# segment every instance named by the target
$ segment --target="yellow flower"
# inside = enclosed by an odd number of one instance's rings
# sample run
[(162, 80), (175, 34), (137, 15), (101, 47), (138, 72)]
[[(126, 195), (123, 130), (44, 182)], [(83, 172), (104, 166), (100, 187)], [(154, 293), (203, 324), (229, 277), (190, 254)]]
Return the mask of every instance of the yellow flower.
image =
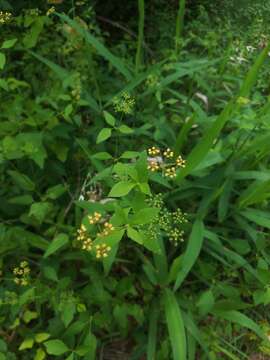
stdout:
[(100, 245), (96, 245), (96, 257), (97, 259), (102, 258), (106, 258), (111, 249), (111, 247), (106, 245), (105, 243), (104, 243)]
[(176, 160), (176, 165), (179, 167), (185, 167), (186, 163), (186, 161), (179, 155)]
[(165, 150), (163, 154), (164, 156), (165, 157), (169, 159), (169, 158), (173, 158), (174, 156), (174, 152), (169, 148), (167, 148), (166, 152)]
[(13, 270), (13, 274), (17, 276), (14, 279), (15, 284), (22, 286), (25, 286), (29, 284), (30, 274), (31, 270), (29, 266), (27, 261), (22, 261), (19, 267), (15, 267)]
[(93, 246), (93, 240), (92, 242), (91, 238), (87, 238), (83, 241), (82, 245), (82, 249), (87, 251), (91, 251)]
[(160, 154), (160, 150), (157, 148), (153, 146), (154, 147), (149, 148), (148, 150), (148, 154), (152, 156), (155, 156)]
[(165, 176), (171, 178), (175, 178), (177, 176), (176, 172), (176, 168), (173, 166), (171, 167), (166, 169), (165, 172)]
[(149, 164), (147, 168), (147, 169), (153, 172), (157, 171), (161, 168), (160, 167), (157, 161), (153, 160), (151, 160), (150, 162), (149, 160)]
[(104, 228), (102, 232), (101, 232), (96, 235), (100, 237), (109, 235), (114, 229), (113, 225), (111, 223), (105, 222), (104, 224)]
[(89, 214), (88, 219), (90, 224), (95, 224), (99, 222), (102, 216), (100, 213), (96, 212), (94, 212), (94, 215), (90, 216)]

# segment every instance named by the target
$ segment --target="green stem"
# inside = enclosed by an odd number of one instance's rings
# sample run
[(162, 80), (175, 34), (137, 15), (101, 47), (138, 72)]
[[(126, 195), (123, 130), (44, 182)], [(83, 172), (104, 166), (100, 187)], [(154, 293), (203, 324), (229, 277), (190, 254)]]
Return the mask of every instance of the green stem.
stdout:
[(142, 52), (144, 36), (144, 27), (145, 13), (144, 0), (138, 0), (139, 19), (138, 28), (138, 36), (137, 49), (135, 63), (135, 72), (138, 73), (140, 66), (141, 68), (142, 62)]
[(176, 25), (176, 33), (175, 44), (175, 48), (176, 52), (178, 52), (178, 48), (184, 25), (184, 20), (185, 8), (186, 0), (179, 0), (179, 4), (177, 16)]

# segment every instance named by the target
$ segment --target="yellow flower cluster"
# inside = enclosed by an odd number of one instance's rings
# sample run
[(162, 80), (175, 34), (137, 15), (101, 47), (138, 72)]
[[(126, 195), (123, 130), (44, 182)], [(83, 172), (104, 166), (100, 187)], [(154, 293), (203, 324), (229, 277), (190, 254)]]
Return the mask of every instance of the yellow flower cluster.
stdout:
[(6, 12), (0, 11), (0, 24), (4, 24), (6, 23), (11, 19), (12, 15), (10, 12)]
[(176, 157), (174, 151), (173, 151), (169, 148), (168, 148), (164, 151), (161, 153), (160, 149), (154, 146), (147, 150), (149, 156), (148, 160), (148, 164), (147, 168), (152, 172), (156, 172), (157, 171), (162, 170), (164, 175), (165, 176), (172, 179), (176, 177), (177, 175), (176, 171), (178, 167), (184, 168), (186, 164), (186, 162), (180, 155)]
[(106, 258), (111, 249), (112, 248), (104, 243), (100, 245), (96, 245), (96, 257), (97, 259), (102, 258)]
[(29, 279), (31, 270), (27, 261), (22, 261), (19, 267), (15, 267), (13, 270), (13, 274), (17, 276), (14, 278), (14, 282), (18, 285), (23, 286), (27, 286), (29, 283)]
[(101, 232), (96, 235), (100, 237), (101, 237), (109, 235), (114, 229), (113, 225), (111, 223), (105, 222), (104, 224), (104, 228)]
[(82, 249), (87, 251), (91, 251), (92, 250), (92, 246), (93, 242), (89, 236), (88, 235), (86, 228), (82, 223), (81, 226), (77, 231), (78, 232), (77, 239), (80, 243)]
[(88, 219), (90, 224), (95, 224), (99, 222), (102, 216), (100, 213), (96, 212), (94, 212), (94, 214), (90, 216), (89, 214)]

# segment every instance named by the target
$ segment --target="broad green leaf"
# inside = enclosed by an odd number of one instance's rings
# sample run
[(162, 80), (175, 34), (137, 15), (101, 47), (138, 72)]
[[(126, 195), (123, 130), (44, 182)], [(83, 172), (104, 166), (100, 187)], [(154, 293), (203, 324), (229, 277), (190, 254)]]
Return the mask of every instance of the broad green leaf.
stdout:
[(121, 181), (114, 185), (110, 192), (108, 196), (111, 197), (121, 197), (126, 195), (133, 189), (136, 184), (134, 183), (123, 181)]
[(187, 360), (186, 345), (186, 337), (183, 319), (179, 305), (173, 292), (169, 289), (165, 289), (164, 297), (165, 313), (167, 325), (169, 333), (170, 340), (173, 353), (173, 360)]
[(6, 58), (5, 53), (4, 55), (1, 51), (0, 54), (0, 69), (1, 71), (4, 67), (6, 63)]
[(30, 323), (33, 320), (38, 318), (38, 313), (35, 311), (26, 310), (23, 315), (23, 319), (26, 324)]
[(37, 333), (35, 336), (35, 340), (37, 343), (41, 343), (47, 340), (51, 335), (48, 333)]
[(67, 22), (70, 26), (74, 28), (78, 34), (85, 38), (86, 42), (93, 46), (99, 54), (100, 55), (104, 58), (111, 63), (111, 65), (115, 67), (118, 71), (124, 75), (126, 79), (131, 80), (132, 77), (129, 71), (126, 67), (122, 60), (111, 53), (100, 41), (87, 30), (82, 27), (77, 21), (71, 19), (67, 16), (63, 14), (56, 13), (56, 15), (60, 17), (63, 21)]
[(181, 285), (184, 280), (192, 268), (196, 261), (200, 253), (203, 242), (203, 233), (204, 227), (203, 222), (199, 219), (197, 219), (194, 224), (192, 228), (192, 231), (188, 240), (188, 244), (182, 260), (182, 265), (178, 274), (175, 282), (174, 289), (177, 290)]
[(34, 359), (35, 360), (44, 360), (46, 358), (46, 354), (44, 350), (41, 348), (39, 348), (36, 353)]
[(113, 157), (107, 152), (99, 152), (91, 156), (94, 159), (102, 160), (106, 160), (113, 159)]
[(3, 49), (8, 49), (14, 46), (17, 41), (17, 39), (15, 38), (13, 39), (11, 39), (4, 41), (1, 47)]
[(44, 345), (46, 348), (47, 353), (50, 355), (56, 355), (58, 356), (63, 354), (70, 350), (69, 349), (61, 340), (49, 340), (44, 343)]
[(125, 151), (120, 157), (120, 158), (127, 159), (132, 159), (137, 157), (137, 155), (138, 157), (140, 153), (135, 151)]
[(116, 120), (109, 112), (105, 111), (103, 113), (105, 120), (107, 123), (109, 125), (113, 127), (115, 126)]
[(129, 226), (127, 229), (127, 235), (129, 238), (142, 245), (144, 240), (143, 236), (138, 231), (133, 228)]
[(149, 208), (151, 207), (139, 210), (131, 219), (130, 222), (133, 225), (138, 225), (147, 224), (151, 222), (155, 219), (159, 212), (159, 209), (157, 208)]
[(44, 255), (45, 258), (53, 254), (62, 247), (67, 244), (69, 240), (67, 235), (65, 234), (58, 234), (52, 241), (49, 245)]
[(31, 349), (33, 347), (34, 343), (34, 339), (32, 338), (27, 338), (20, 344), (19, 348), (20, 352), (22, 350), (28, 349)]
[(66, 328), (67, 328), (72, 321), (76, 312), (76, 307), (74, 303), (70, 302), (66, 302), (64, 306), (62, 311), (61, 312), (61, 319), (63, 322)]
[(29, 216), (33, 218), (39, 222), (40, 224), (43, 223), (43, 222), (48, 214), (51, 210), (52, 206), (49, 202), (38, 202), (33, 204), (32, 204), (29, 211)]
[(132, 130), (129, 126), (125, 125), (122, 125), (118, 127), (118, 129), (121, 133), (125, 134), (129, 134), (133, 133), (133, 128)]
[(103, 128), (99, 133), (97, 137), (96, 143), (98, 144), (106, 140), (111, 137), (111, 134), (112, 132), (111, 128)]

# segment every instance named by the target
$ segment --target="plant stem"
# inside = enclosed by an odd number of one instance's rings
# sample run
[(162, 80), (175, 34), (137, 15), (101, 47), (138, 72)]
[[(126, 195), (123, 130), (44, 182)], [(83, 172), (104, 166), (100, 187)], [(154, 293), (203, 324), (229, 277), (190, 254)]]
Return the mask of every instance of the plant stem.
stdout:
[(142, 52), (144, 36), (144, 25), (145, 15), (144, 0), (138, 0), (139, 19), (138, 28), (138, 36), (137, 47), (135, 65), (135, 72), (138, 73), (140, 66), (141, 68), (142, 62)]
[(186, 0), (179, 0), (179, 4), (177, 16), (176, 23), (176, 28), (175, 45), (175, 49), (177, 53), (179, 49), (179, 44), (183, 29), (184, 23), (185, 6)]

